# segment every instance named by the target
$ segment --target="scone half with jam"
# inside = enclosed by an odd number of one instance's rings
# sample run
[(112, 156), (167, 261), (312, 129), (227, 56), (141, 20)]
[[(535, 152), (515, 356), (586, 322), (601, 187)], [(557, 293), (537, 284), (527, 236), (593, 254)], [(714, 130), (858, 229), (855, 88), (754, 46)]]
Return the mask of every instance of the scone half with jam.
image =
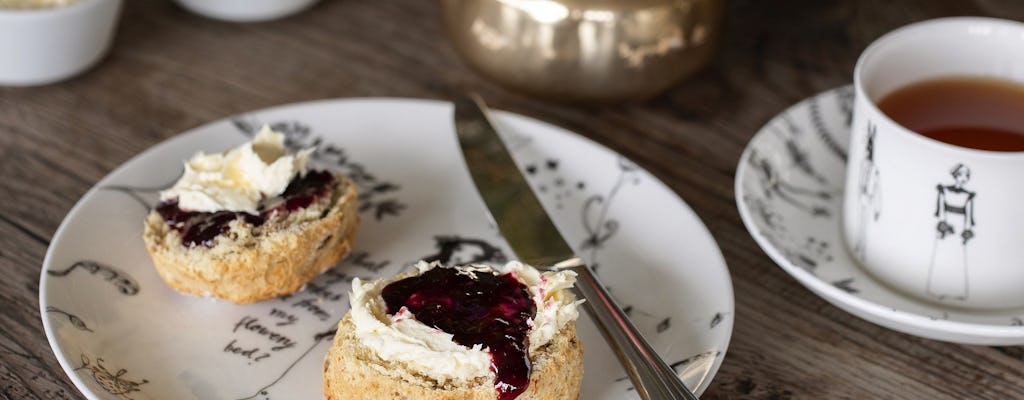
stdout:
[(184, 173), (174, 186), (160, 193), (161, 202), (147, 215), (144, 228), (144, 242), (159, 275), (170, 287), (187, 294), (213, 297), (237, 303), (252, 303), (295, 292), (316, 276), (336, 263), (349, 252), (359, 226), (357, 210), (357, 187), (347, 177), (322, 170), (307, 170), (306, 165), (312, 148), (289, 154), (284, 148), (284, 135), (265, 127), (250, 141), (223, 153), (211, 154), (198, 153), (185, 163)]
[(504, 400), (578, 399), (583, 375), (583, 348), (576, 333), (577, 301), (570, 289), (577, 278), (572, 271), (543, 272), (517, 261), (502, 266), (476, 265), (448, 267), (420, 262), (415, 270), (391, 278), (368, 282), (354, 279), (350, 296), (351, 308), (339, 324), (333, 343), (325, 359), (323, 381), (326, 398), (332, 400), (369, 399)]

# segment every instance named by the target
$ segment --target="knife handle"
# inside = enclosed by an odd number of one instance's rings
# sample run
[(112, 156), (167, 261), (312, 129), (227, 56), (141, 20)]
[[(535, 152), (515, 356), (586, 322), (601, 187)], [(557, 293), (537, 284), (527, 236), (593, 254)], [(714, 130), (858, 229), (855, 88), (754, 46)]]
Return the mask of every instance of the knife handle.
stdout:
[(678, 399), (697, 400), (696, 396), (683, 384), (674, 370), (666, 364), (643, 337), (627, 316), (611, 297), (609, 293), (585, 264), (566, 268), (577, 273), (576, 289), (586, 301), (583, 305), (620, 361), (641, 398), (645, 400), (674, 400)]

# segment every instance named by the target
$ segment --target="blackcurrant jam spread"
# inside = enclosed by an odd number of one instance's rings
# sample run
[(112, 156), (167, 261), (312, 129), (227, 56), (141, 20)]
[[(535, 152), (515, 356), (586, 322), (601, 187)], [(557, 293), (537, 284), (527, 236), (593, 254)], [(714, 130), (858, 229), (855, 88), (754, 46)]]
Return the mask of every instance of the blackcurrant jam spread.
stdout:
[(390, 315), (396, 315), (404, 306), (418, 321), (452, 335), (455, 342), (468, 347), (479, 344), (489, 349), (491, 357), (491, 368), (496, 374), (495, 387), (499, 400), (512, 400), (525, 391), (530, 379), (531, 364), (527, 354), (529, 326), (528, 322), (536, 313), (536, 307), (527, 287), (510, 273), (498, 275), (488, 272), (465, 272), (455, 268), (436, 267), (419, 275), (393, 282), (381, 291)]
[(318, 197), (328, 194), (334, 179), (333, 175), (326, 171), (309, 171), (303, 176), (293, 178), (283, 193), (273, 198), (265, 198), (260, 201), (257, 214), (235, 211), (200, 212), (179, 209), (177, 198), (162, 202), (156, 206), (156, 211), (170, 227), (178, 231), (182, 238), (182, 244), (187, 247), (192, 247), (200, 244), (209, 247), (213, 247), (213, 240), (218, 236), (228, 231), (230, 222), (237, 219), (241, 219), (255, 226), (262, 226), (274, 211), (295, 211), (310, 206)]

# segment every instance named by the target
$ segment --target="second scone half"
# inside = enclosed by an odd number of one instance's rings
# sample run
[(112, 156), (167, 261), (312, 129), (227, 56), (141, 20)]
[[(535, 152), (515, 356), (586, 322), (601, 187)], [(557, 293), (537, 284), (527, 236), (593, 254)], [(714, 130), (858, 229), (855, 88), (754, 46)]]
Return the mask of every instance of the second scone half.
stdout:
[(286, 136), (265, 126), (252, 140), (220, 153), (198, 152), (184, 163), (184, 171), (174, 186), (160, 192), (161, 202), (146, 216), (143, 238), (157, 272), (168, 285), (182, 293), (217, 298), (237, 303), (252, 303), (295, 292), (316, 276), (335, 264), (348, 253), (359, 226), (357, 210), (358, 191), (354, 182), (343, 175), (325, 170), (311, 170), (305, 166), (314, 149), (304, 149), (292, 154), (285, 147)]
[(337, 334), (324, 362), (324, 390), (327, 399), (336, 400), (378, 398), (382, 399), (473, 400), (503, 400), (578, 399), (583, 371), (583, 348), (576, 334), (577, 301), (570, 290), (576, 279), (573, 272), (542, 272), (516, 261), (502, 266), (473, 265), (453, 267), (419, 263), (416, 270), (387, 279), (368, 282), (354, 280), (350, 300), (353, 306), (339, 324)]
[(148, 213), (144, 228), (144, 240), (157, 272), (168, 285), (180, 292), (198, 296), (208, 296), (242, 304), (257, 302), (295, 292), (348, 254), (358, 230), (357, 189), (351, 180), (341, 174), (330, 174), (331, 178), (323, 195), (318, 197), (306, 207), (288, 213), (275, 213), (258, 226), (242, 218), (235, 218), (226, 224), (224, 232), (216, 234), (210, 245), (184, 246), (182, 234), (169, 224), (157, 209)]

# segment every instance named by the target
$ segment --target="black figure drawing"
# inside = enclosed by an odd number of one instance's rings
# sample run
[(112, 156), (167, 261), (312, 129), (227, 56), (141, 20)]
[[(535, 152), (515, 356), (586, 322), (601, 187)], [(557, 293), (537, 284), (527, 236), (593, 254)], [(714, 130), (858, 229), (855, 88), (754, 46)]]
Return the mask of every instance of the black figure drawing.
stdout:
[(937, 191), (935, 215), (937, 220), (936, 231), (929, 269), (928, 280), (926, 287), (927, 293), (939, 299), (949, 299), (964, 300), (968, 298), (968, 258), (967, 245), (975, 235), (974, 230), (975, 226), (974, 213), (976, 192), (969, 190), (965, 186), (970, 179), (971, 170), (965, 164), (957, 164), (950, 172), (953, 179), (953, 184), (940, 184), (936, 186)]
[(869, 225), (880, 218), (882, 206), (882, 196), (880, 190), (880, 174), (874, 156), (877, 148), (875, 144), (876, 132), (875, 125), (868, 123), (868, 134), (865, 149), (865, 156), (860, 165), (858, 181), (857, 201), (859, 209), (859, 216), (854, 239), (853, 251), (858, 258), (862, 259), (866, 258)]

